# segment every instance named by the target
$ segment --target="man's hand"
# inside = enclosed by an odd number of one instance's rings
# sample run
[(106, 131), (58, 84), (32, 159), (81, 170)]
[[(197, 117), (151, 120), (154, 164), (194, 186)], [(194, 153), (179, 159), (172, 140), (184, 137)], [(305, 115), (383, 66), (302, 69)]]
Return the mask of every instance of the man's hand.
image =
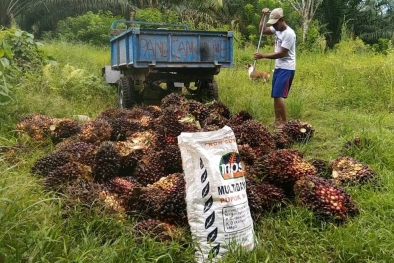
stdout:
[(271, 13), (270, 12), (269, 8), (263, 8), (262, 11), (263, 15), (267, 14)]
[(258, 52), (254, 53), (254, 59), (260, 59), (264, 58), (264, 55), (260, 53), (256, 53)]

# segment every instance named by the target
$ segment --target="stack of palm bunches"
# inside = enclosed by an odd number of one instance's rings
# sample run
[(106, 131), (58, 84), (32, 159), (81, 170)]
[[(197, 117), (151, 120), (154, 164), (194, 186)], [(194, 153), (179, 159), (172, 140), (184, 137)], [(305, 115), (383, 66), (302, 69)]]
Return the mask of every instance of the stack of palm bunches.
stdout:
[(344, 185), (348, 184), (352, 185), (357, 184), (361, 184), (374, 181), (376, 180), (376, 173), (367, 165), (351, 157), (345, 156), (343, 157), (339, 157), (330, 162), (332, 172), (331, 177), (334, 182), (340, 185)]
[[(36, 160), (31, 169), (32, 173), (42, 178), (45, 189), (67, 196), (66, 206), (79, 205), (90, 208), (94, 205), (105, 206), (111, 211), (132, 217), (136, 215), (143, 220), (153, 219), (167, 224), (187, 225), (185, 194), (185, 187), (180, 150), (177, 143), (177, 137), (182, 132), (193, 132), (218, 130), (226, 125), (232, 128), (238, 143), (238, 148), (246, 174), (248, 198), (253, 218), (259, 218), (294, 197), (294, 186), (306, 177), (317, 175), (318, 169), (312, 164), (304, 160), (301, 153), (289, 148), (294, 142), (308, 140), (313, 134), (312, 126), (296, 121), (287, 123), (283, 130), (283, 138), (272, 135), (266, 127), (252, 116), (250, 112), (244, 110), (233, 114), (225, 104), (217, 101), (205, 104), (192, 100), (187, 100), (175, 92), (163, 98), (160, 106), (137, 106), (132, 109), (108, 109), (100, 113), (97, 117), (77, 126), (72, 122), (37, 114), (24, 117), (18, 125), (18, 129), (30, 136), (33, 140), (42, 141), (56, 134), (55, 151)], [(360, 166), (353, 165), (356, 170)]]

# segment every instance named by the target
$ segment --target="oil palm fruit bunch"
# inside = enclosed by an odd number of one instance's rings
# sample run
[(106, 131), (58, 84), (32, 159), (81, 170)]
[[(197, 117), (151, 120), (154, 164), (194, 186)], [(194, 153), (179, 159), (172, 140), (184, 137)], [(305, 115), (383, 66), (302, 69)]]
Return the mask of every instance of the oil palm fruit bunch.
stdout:
[(53, 118), (53, 120), (50, 126), (49, 127), (49, 135), (51, 139), (54, 143), (58, 143), (64, 139), (68, 138), (77, 134), (80, 132), (81, 128), (77, 122), (73, 120), (65, 118)]
[(127, 117), (131, 115), (131, 111), (129, 109), (117, 108), (109, 108), (104, 110), (99, 113), (96, 119), (112, 120), (114, 119)]
[(92, 166), (94, 162), (95, 156), (98, 150), (98, 146), (88, 143), (81, 141), (77, 141), (70, 144), (63, 145), (62, 147), (57, 148), (56, 152), (61, 152), (66, 154), (69, 156), (70, 160), (78, 162), (85, 165)]
[(294, 144), (294, 140), (290, 137), (284, 133), (282, 132), (278, 132), (273, 135), (273, 136), (275, 144), (275, 149), (289, 149)]
[(146, 146), (141, 143), (135, 143), (128, 141), (118, 141), (113, 143), (118, 153), (120, 162), (119, 165), (120, 165), (119, 170), (119, 175), (126, 175), (124, 176), (130, 175), (133, 173), (137, 165), (139, 160), (142, 158), (143, 154), (143, 150)]
[(105, 190), (100, 191), (98, 195), (98, 199), (104, 206), (107, 209), (111, 212), (118, 213), (125, 213), (126, 211), (124, 200), (117, 194), (104, 189)]
[(228, 124), (228, 119), (224, 117), (218, 113), (211, 113), (208, 117), (204, 119), (204, 121), (200, 123), (201, 127), (204, 131), (215, 130), (219, 129), (224, 127), (224, 126)]
[(171, 174), (164, 177), (154, 183), (139, 189), (135, 189), (133, 197), (129, 199), (129, 209), (133, 211), (133, 208), (138, 211), (142, 212), (149, 217), (162, 220), (169, 223), (175, 223), (183, 225), (187, 224), (185, 193), (185, 182), (182, 173), (174, 173), (176, 174)]
[(146, 130), (141, 125), (139, 121), (131, 119), (129, 119), (126, 117), (121, 117), (123, 118), (118, 118), (110, 120), (108, 120), (109, 125), (110, 123), (111, 129), (111, 136), (110, 140), (113, 141), (122, 141), (126, 140), (127, 134), (131, 132), (138, 132), (142, 130)]
[(199, 125), (195, 118), (183, 107), (172, 105), (167, 107), (163, 109), (162, 115), (156, 119), (157, 126), (156, 131), (165, 134), (166, 138), (171, 138), (175, 139), (175, 142), (169, 140), (168, 143), (176, 143), (176, 139), (180, 134), (182, 132), (195, 132), (199, 130)]
[(248, 144), (255, 152), (258, 156), (269, 153), (275, 148), (275, 144), (273, 136), (263, 124), (256, 120), (252, 119), (243, 122), (242, 124), (232, 127), (232, 128), (237, 139), (237, 144)]
[(148, 148), (152, 148), (159, 149), (166, 145), (165, 140), (165, 136), (157, 131), (152, 129), (147, 130), (138, 132), (127, 132), (126, 135), (126, 141), (131, 142), (136, 145), (140, 145), (143, 149)]
[(47, 176), (53, 171), (62, 166), (66, 164), (70, 161), (70, 157), (69, 154), (62, 152), (53, 152), (35, 161), (35, 162), (31, 168), (31, 173), (36, 175), (43, 176)]
[(247, 187), (246, 189), (248, 198), (249, 205), (252, 217), (256, 220), (266, 213), (274, 210), (284, 204), (286, 197), (284, 191), (280, 188), (271, 184), (264, 182), (258, 182), (246, 179)]
[(112, 130), (111, 126), (109, 122), (103, 119), (96, 119), (86, 123), (82, 126), (81, 131), (79, 136), (79, 140), (84, 142), (91, 143), (97, 145), (104, 141), (107, 141), (111, 139)]
[(210, 112), (207, 106), (200, 102), (195, 100), (188, 100), (188, 101), (185, 105), (185, 107), (189, 113), (193, 115), (198, 122), (201, 123), (209, 116)]
[(270, 183), (280, 187), (285, 190), (286, 194), (290, 195), (294, 194), (292, 192), (295, 182), (306, 176), (316, 175), (317, 171), (315, 167), (307, 161), (303, 159), (302, 155), (299, 151), (290, 149), (280, 149), (278, 150), (274, 150), (258, 159), (256, 161), (254, 166), (256, 170), (257, 176), (262, 180)]
[(133, 195), (133, 192), (136, 187), (141, 187), (141, 186), (135, 179), (130, 176), (126, 176), (128, 177), (115, 177), (111, 179), (107, 182), (105, 184), (106, 188), (111, 192), (118, 194), (119, 196), (123, 198), (128, 199)]
[(142, 242), (143, 238), (147, 237), (159, 242), (170, 242), (174, 239), (180, 238), (179, 231), (175, 225), (164, 222), (160, 220), (149, 218), (151, 219), (146, 219), (138, 222), (134, 225), (133, 232), (135, 238), (138, 243)]
[(254, 119), (252, 115), (249, 111), (245, 110), (241, 110), (233, 115), (231, 117), (229, 120), (229, 126), (231, 127), (236, 126), (241, 124), (245, 121)]
[(316, 168), (317, 172), (317, 175), (324, 178), (329, 179), (331, 175), (332, 171), (332, 169), (329, 161), (317, 158), (313, 158), (309, 160), (308, 161)]
[(307, 176), (297, 181), (294, 187), (294, 191), (296, 195), (296, 199), (299, 204), (313, 211), (316, 216), (324, 220), (341, 223), (358, 214), (358, 208), (349, 194), (342, 188), (331, 181), (323, 178), (312, 176)]
[(286, 122), (282, 129), (283, 133), (287, 135), (289, 137), (295, 142), (306, 142), (313, 137), (315, 131), (311, 124), (307, 123), (308, 122), (303, 122), (299, 120), (291, 120), (287, 122)]
[(152, 184), (157, 181), (162, 177), (167, 175), (165, 171), (167, 162), (171, 160), (166, 160), (165, 151), (149, 148), (144, 151), (143, 156), (139, 159), (135, 168), (132, 176), (143, 186), (147, 186), (148, 184)]
[(183, 96), (175, 92), (165, 96), (161, 101), (160, 106), (162, 110), (170, 106), (172, 106), (183, 107), (186, 103), (187, 105), (187, 99)]
[(24, 115), (26, 116), (21, 116), (17, 125), (17, 130), (21, 131), (22, 133), (26, 134), (31, 138), (37, 141), (42, 141), (48, 138), (49, 136), (49, 128), (53, 121), (53, 118), (50, 117), (42, 114), (33, 113), (35, 114)]
[(231, 115), (231, 111), (229, 107), (222, 102), (220, 101), (216, 101), (216, 100), (206, 104), (210, 113), (216, 113), (222, 116), (227, 119), (230, 119)]
[(98, 182), (106, 182), (112, 178), (117, 176), (120, 168), (120, 157), (118, 152), (115, 146), (114, 142), (106, 141), (101, 143), (96, 153), (94, 163), (92, 167), (92, 171), (94, 180)]
[(338, 184), (350, 184), (350, 185), (367, 183), (368, 182), (372, 182), (376, 180), (377, 174), (367, 165), (351, 157), (345, 156), (343, 157), (339, 157), (333, 160), (330, 165), (332, 170), (331, 177), (334, 182)]
[(58, 192), (62, 192), (62, 190), (67, 183), (71, 181), (77, 180), (78, 178), (82, 178), (86, 180), (93, 180), (92, 174), (91, 167), (82, 164), (77, 162), (69, 162), (64, 165), (57, 168), (49, 173), (49, 174), (44, 180), (44, 189), (50, 190)]
[(66, 215), (74, 210), (73, 207), (79, 206), (83, 209), (89, 210), (99, 203), (96, 201), (100, 200), (99, 193), (105, 189), (102, 184), (80, 178), (78, 179), (71, 181), (64, 187), (63, 192), (63, 200), (62, 205)]

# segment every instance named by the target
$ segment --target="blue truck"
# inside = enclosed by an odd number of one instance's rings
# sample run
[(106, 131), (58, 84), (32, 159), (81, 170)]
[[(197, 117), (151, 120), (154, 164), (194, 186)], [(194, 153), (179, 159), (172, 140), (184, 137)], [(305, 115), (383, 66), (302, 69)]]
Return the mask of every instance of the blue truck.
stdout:
[[(233, 33), (229, 31), (208, 31), (190, 30), (187, 25), (166, 24), (135, 21), (117, 20), (112, 23), (110, 41), (111, 65), (103, 67), (102, 73), (107, 83), (117, 86), (118, 94), (118, 107), (123, 108), (131, 108), (140, 104), (158, 104), (163, 97), (171, 93), (175, 92), (202, 102), (216, 100), (218, 99), (218, 86), (213, 77), (219, 73), (221, 68), (229, 68), (233, 66)], [(119, 29), (119, 25), (126, 27)]]

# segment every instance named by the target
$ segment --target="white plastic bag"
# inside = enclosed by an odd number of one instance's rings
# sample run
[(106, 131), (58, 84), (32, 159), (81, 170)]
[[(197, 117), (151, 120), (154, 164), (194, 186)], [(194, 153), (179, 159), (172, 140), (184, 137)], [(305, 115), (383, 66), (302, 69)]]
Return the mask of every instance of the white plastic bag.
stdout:
[(254, 234), (253, 223), (247, 199), (244, 167), (241, 162), (237, 147), (235, 135), (230, 127), (226, 126), (216, 131), (188, 133), (181, 133), (178, 137), (178, 143), (180, 148), (186, 185), (186, 197), (188, 220), (194, 240), (198, 247), (195, 256), (197, 263), (214, 262), (225, 254), (228, 250), (228, 244), (240, 245), (249, 250), (254, 249)]

